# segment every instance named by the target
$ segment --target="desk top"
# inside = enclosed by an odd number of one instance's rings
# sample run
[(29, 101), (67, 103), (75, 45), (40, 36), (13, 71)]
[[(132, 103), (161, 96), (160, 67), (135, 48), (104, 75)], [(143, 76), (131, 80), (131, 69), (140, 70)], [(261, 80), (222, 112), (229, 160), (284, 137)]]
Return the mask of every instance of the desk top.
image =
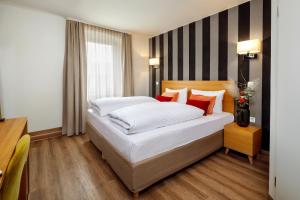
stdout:
[(16, 118), (14, 119), (8, 119), (3, 122), (0, 122), (0, 169), (3, 173), (1, 177), (0, 178), (0, 189), (1, 189), (6, 171), (10, 160), (14, 152), (15, 147), (18, 141), (22, 135), (27, 133), (27, 119), (25, 118)]

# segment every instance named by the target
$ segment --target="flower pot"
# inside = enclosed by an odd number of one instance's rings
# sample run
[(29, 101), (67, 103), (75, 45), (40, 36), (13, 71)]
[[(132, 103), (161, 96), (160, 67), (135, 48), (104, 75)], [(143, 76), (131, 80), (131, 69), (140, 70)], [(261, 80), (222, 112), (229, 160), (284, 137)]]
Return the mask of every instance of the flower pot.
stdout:
[(236, 120), (237, 124), (242, 127), (248, 127), (250, 123), (250, 112), (249, 107), (240, 107), (237, 109), (237, 113)]

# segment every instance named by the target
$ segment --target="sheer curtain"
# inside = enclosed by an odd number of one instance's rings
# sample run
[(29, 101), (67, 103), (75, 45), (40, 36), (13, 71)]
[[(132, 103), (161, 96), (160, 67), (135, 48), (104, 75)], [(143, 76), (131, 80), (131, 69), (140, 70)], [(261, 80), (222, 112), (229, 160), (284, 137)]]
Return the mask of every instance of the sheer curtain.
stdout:
[(123, 33), (113, 31), (90, 25), (86, 25), (85, 28), (86, 42), (87, 64), (87, 96), (88, 100), (104, 97), (112, 97), (123, 96), (124, 92), (123, 86), (124, 80), (124, 72), (122, 52), (122, 41)]

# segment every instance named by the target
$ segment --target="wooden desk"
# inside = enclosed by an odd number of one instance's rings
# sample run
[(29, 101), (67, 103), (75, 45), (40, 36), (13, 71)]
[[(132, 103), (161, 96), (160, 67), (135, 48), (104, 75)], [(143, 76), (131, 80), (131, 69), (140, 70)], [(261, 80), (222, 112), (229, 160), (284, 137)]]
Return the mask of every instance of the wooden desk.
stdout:
[[(13, 119), (8, 119), (4, 122), (0, 122), (0, 169), (3, 173), (1, 177), (0, 178), (0, 190), (1, 190), (5, 176), (6, 171), (10, 160), (13, 155), (15, 148), (16, 145), (18, 141), (22, 136), (22, 135), (27, 134), (27, 119), (25, 118), (17, 118)], [(22, 177), (20, 192), (20, 198), (18, 199), (27, 199), (28, 193), (28, 185), (29, 187), (28, 180), (29, 172), (28, 161), (25, 165), (23, 172)]]

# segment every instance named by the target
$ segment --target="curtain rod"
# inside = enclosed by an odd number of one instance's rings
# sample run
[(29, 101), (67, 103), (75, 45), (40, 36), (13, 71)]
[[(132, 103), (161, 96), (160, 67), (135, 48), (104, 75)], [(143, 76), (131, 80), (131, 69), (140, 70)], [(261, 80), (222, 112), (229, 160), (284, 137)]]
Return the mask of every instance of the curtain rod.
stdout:
[(70, 20), (82, 23), (89, 25), (95, 26), (98, 27), (109, 30), (121, 33), (125, 33), (130, 34), (132, 33), (126, 31), (122, 31), (108, 27), (93, 23), (88, 22), (86, 21), (73, 18), (69, 17), (66, 17), (66, 20)]

